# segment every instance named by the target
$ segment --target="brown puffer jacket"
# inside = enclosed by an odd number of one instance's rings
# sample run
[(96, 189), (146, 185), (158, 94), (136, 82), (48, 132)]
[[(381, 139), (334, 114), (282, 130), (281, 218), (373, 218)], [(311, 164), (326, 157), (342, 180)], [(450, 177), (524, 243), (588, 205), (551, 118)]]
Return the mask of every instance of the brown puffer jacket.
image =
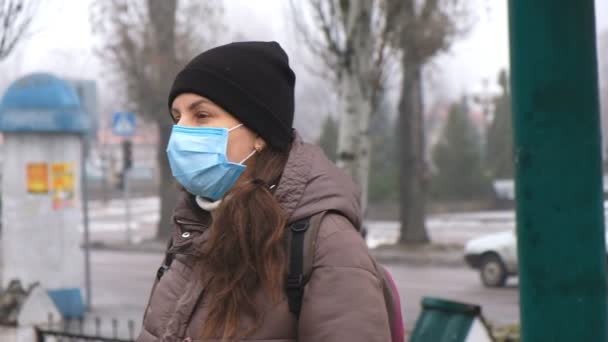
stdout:
[[(264, 318), (259, 328), (245, 339), (249, 341), (350, 342), (390, 342), (389, 324), (379, 277), (364, 241), (355, 227), (360, 227), (361, 220), (358, 191), (351, 179), (329, 161), (317, 146), (305, 143), (297, 136), (280, 183), (277, 188), (275, 195), (291, 222), (306, 218), (322, 211), (331, 210), (336, 213), (326, 215), (321, 224), (315, 248), (312, 274), (305, 288), (299, 320), (290, 312), (286, 297), (278, 304), (271, 305), (260, 292), (256, 299)], [(197, 269), (198, 251), (206, 239), (206, 228), (209, 223), (209, 215), (197, 207), (192, 196), (182, 193), (175, 211), (174, 243), (169, 252), (176, 252), (176, 257), (162, 278), (154, 284), (144, 317), (142, 330), (137, 342), (160, 341), (198, 341), (207, 313), (205, 294), (206, 283), (205, 274)], [(240, 320), (246, 324), (254, 322), (244, 315)]]

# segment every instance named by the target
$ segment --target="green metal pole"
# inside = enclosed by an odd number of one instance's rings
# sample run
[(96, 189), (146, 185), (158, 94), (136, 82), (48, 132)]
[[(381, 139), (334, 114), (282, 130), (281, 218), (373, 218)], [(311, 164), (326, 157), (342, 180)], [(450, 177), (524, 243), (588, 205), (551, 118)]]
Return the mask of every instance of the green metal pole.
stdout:
[(522, 342), (550, 341), (606, 341), (606, 300), (604, 227), (597, 67), (595, 39), (594, 0), (509, 0), (513, 108), (514, 112), (518, 248), (520, 268), (520, 294), (522, 329)]

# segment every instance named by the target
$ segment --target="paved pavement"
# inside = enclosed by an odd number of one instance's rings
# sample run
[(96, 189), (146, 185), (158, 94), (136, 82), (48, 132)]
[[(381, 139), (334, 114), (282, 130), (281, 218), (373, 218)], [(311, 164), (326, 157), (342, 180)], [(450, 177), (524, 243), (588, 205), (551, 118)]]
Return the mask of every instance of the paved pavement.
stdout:
[(118, 319), (121, 337), (128, 337), (127, 324), (129, 320), (133, 321), (135, 333), (140, 331), (144, 308), (147, 302), (156, 271), (162, 260), (162, 254), (155, 253), (116, 252), (104, 251), (96, 251), (91, 254), (92, 288), (92, 309), (89, 315), (89, 327), (94, 317), (101, 317), (105, 333), (109, 333), (110, 324), (112, 319)]
[[(430, 217), (427, 221), (429, 232), (434, 244), (426, 247), (405, 247), (389, 246), (397, 241), (399, 234), (398, 223), (389, 221), (374, 221), (366, 222), (368, 230), (368, 243), (373, 253), (382, 263), (386, 263), (393, 274), (402, 295), (404, 314), (407, 326), (411, 328), (420, 312), (419, 303), (423, 296), (432, 296), (473, 303), (481, 305), (489, 320), (502, 325), (516, 322), (518, 318), (517, 288), (514, 284), (504, 289), (493, 290), (484, 288), (479, 281), (477, 273), (465, 267), (462, 258), (462, 247), (468, 239), (490, 233), (512, 229), (514, 225), (514, 214), (510, 212), (475, 213), (442, 215)], [(132, 199), (131, 206), (133, 221), (130, 226), (134, 244), (129, 247), (126, 243), (125, 204), (122, 199), (114, 199), (107, 202), (90, 201), (90, 223), (91, 241), (103, 244), (106, 248), (94, 249), (92, 253), (93, 310), (90, 317), (101, 316), (106, 328), (113, 317), (120, 321), (120, 333), (126, 334), (126, 321), (131, 320), (135, 322), (135, 330), (139, 331), (143, 311), (156, 270), (162, 259), (163, 242), (153, 241), (158, 217), (159, 199), (154, 197)]]
[[(484, 313), (489, 321), (500, 325), (518, 322), (518, 298), (516, 281), (503, 289), (486, 289), (480, 283), (477, 273), (462, 267), (423, 267), (407, 265), (388, 265), (402, 296), (403, 313), (408, 329), (412, 329), (420, 312), (420, 302), (423, 296), (430, 296), (482, 305)], [(139, 330), (144, 307), (147, 301), (156, 270), (162, 259), (161, 253), (149, 253), (106, 251), (93, 251), (92, 256), (93, 286), (93, 311), (90, 316), (101, 316), (105, 323), (117, 317), (121, 323), (130, 319), (135, 322), (137, 332)]]
[(484, 288), (479, 279), (477, 272), (463, 267), (418, 267), (406, 265), (387, 265), (395, 280), (401, 296), (404, 318), (409, 331), (413, 327), (416, 319), (420, 313), (420, 304), (423, 297), (436, 297), (449, 300), (479, 305), (482, 307), (482, 313), (487, 320), (494, 325), (502, 326), (519, 322), (519, 304), (517, 279), (510, 279), (506, 288), (492, 289)]

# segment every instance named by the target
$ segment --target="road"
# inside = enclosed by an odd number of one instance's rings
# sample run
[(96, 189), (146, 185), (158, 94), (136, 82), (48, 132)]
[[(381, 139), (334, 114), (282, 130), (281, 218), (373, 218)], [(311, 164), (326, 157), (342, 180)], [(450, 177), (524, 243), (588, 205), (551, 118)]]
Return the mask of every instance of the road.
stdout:
[(162, 254), (147, 253), (94, 251), (91, 255), (92, 293), (92, 308), (88, 321), (92, 322), (94, 317), (100, 317), (103, 321), (102, 326), (106, 332), (104, 335), (108, 336), (109, 322), (113, 319), (117, 319), (120, 326), (120, 332), (119, 337), (128, 337), (126, 332), (127, 322), (130, 320), (134, 322), (136, 332), (140, 331), (144, 308), (147, 302), (157, 269), (162, 261)]
[(408, 330), (413, 328), (416, 319), (421, 312), (420, 303), (422, 298), (427, 296), (480, 305), (484, 316), (489, 322), (499, 325), (505, 325), (519, 322), (519, 305), (517, 280), (511, 280), (505, 288), (495, 289), (484, 288), (479, 281), (478, 273), (466, 268), (428, 268), (393, 265), (387, 265), (394, 278), (400, 293), (404, 317)]
[[(465, 268), (423, 268), (410, 266), (388, 265), (402, 296), (404, 316), (408, 329), (412, 329), (420, 311), (420, 300), (425, 296), (429, 296), (480, 304), (488, 320), (500, 324), (506, 324), (518, 321), (518, 305), (517, 286), (511, 285), (504, 289), (486, 289), (479, 282), (477, 273)], [(111, 318), (119, 318), (121, 322), (130, 319), (134, 320), (138, 332), (144, 306), (147, 301), (156, 270), (162, 259), (161, 254), (126, 252), (94, 251), (92, 255), (93, 291), (93, 315), (103, 316), (106, 321)]]
[[(482, 287), (476, 272), (465, 268), (422, 268), (418, 266), (388, 265), (399, 287), (403, 303), (404, 317), (408, 328), (412, 328), (420, 312), (420, 301), (424, 295), (472, 303), (481, 305), (487, 319), (498, 324), (515, 323), (518, 319), (518, 300), (516, 284), (504, 289), (487, 289)], [(112, 318), (117, 318), (122, 322), (133, 319), (138, 332), (142, 314), (156, 270), (162, 259), (160, 254), (128, 252), (113, 252), (96, 250), (92, 254), (93, 316), (103, 317), (106, 322)], [(435, 243), (463, 245), (468, 239), (490, 233), (511, 229), (514, 225), (514, 216), (512, 212), (485, 212), (481, 213), (451, 214), (431, 217), (427, 220), (430, 235)], [(126, 240), (125, 204), (122, 199), (113, 199), (107, 202), (97, 201), (90, 201), (90, 222), (91, 242), (122, 243)], [(156, 197), (134, 198), (131, 203), (132, 218), (131, 227), (134, 243), (154, 237), (158, 217), (159, 201)], [(371, 249), (383, 243), (394, 243), (399, 235), (398, 223), (387, 221), (365, 222), (368, 229), (368, 244)]]

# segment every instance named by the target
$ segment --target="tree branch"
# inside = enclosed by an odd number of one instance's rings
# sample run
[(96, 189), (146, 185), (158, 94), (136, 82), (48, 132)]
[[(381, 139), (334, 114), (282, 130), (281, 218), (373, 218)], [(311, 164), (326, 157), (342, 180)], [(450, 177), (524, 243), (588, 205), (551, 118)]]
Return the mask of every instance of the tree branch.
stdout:
[[(299, 11), (295, 4), (295, 0), (290, 0), (290, 6), (296, 30), (298, 34), (297, 39), (300, 39), (310, 52), (322, 62), (327, 70), (333, 70), (335, 74), (339, 70), (338, 66), (338, 62), (340, 55), (334, 48), (333, 52), (332, 49), (328, 47), (328, 42), (326, 38), (324, 43), (312, 38), (313, 34), (309, 29), (303, 18), (304, 14), (297, 15)], [(319, 76), (325, 75), (326, 71), (314, 70), (315, 68), (305, 64), (305, 67), (315, 74)], [(316, 4), (321, 6), (320, 2), (317, 1)], [(340, 76), (336, 74), (336, 78)]]
[(39, 5), (38, 0), (0, 0), (0, 60), (4, 59), (12, 52), (18, 43), (22, 40), (30, 25)]
[(424, 3), (420, 16), (420, 20), (422, 21), (426, 21), (430, 19), (430, 17), (438, 11), (439, 0), (426, 0)]
[(326, 1), (311, 1), (311, 5), (315, 13), (319, 23), (320, 29), (325, 39), (325, 42), (330, 52), (338, 59), (343, 55), (344, 51), (340, 48), (339, 35), (332, 35), (332, 26), (334, 32), (338, 33), (338, 27), (335, 23), (337, 12), (335, 9), (333, 0), (329, 1), (330, 6), (329, 15), (327, 15), (323, 9), (323, 4)]

